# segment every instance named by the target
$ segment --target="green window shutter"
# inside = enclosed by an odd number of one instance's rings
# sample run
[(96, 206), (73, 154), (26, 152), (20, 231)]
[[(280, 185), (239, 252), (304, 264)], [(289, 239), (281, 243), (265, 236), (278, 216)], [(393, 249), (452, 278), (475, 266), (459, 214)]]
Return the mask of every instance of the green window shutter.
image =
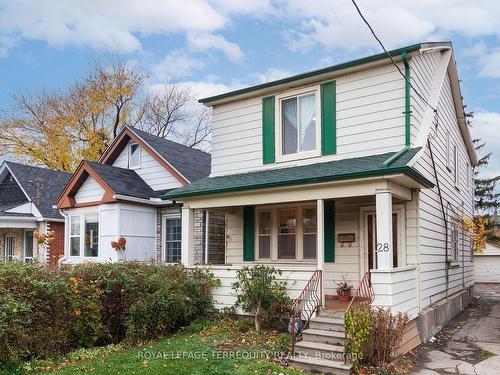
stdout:
[(335, 201), (325, 201), (324, 204), (324, 258), (325, 262), (335, 262)]
[(336, 154), (336, 81), (331, 81), (321, 85), (321, 138), (322, 154), (325, 155)]
[(262, 99), (262, 126), (263, 148), (263, 163), (266, 164), (275, 163), (275, 96), (267, 97)]
[(254, 211), (254, 206), (248, 206), (244, 207), (243, 218), (243, 261), (254, 261), (254, 240), (255, 236)]

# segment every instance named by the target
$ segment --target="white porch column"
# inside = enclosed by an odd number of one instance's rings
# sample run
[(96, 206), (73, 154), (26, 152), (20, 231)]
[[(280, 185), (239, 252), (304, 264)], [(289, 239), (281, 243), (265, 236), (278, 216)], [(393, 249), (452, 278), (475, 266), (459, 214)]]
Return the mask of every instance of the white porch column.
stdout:
[(181, 246), (181, 263), (186, 267), (192, 267), (194, 264), (194, 210), (187, 207), (182, 207), (182, 226), (181, 231), (182, 235)]
[(376, 189), (376, 222), (377, 242), (376, 246), (377, 258), (377, 269), (388, 270), (393, 268), (393, 248), (392, 217), (392, 194), (390, 190), (386, 189)]
[[(324, 267), (324, 199), (318, 199), (317, 202), (317, 263), (317, 269), (323, 271)], [(322, 293), (322, 306), (325, 306), (324, 276), (322, 271), (322, 280), (321, 284), (322, 288), (321, 295)]]

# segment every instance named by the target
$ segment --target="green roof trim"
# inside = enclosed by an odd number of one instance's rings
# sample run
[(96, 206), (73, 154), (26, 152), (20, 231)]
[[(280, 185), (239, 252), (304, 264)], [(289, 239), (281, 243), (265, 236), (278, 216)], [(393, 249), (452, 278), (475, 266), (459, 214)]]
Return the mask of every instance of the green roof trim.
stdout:
[[(208, 103), (236, 96), (285, 84), (295, 81), (329, 73), (369, 63), (388, 58), (387, 54), (385, 52), (358, 59), (343, 63), (320, 69), (296, 75), (262, 84), (241, 89), (218, 95), (200, 99), (199, 103)], [(420, 43), (389, 51), (388, 52), (392, 57), (401, 56), (403, 52), (409, 53), (417, 51), (421, 48), (422, 43)]]
[(384, 161), (401, 152), (394, 152), (319, 163), (309, 165), (270, 169), (261, 171), (223, 176), (204, 178), (193, 183), (170, 191), (161, 197), (165, 200), (173, 200), (181, 198), (259, 189), (317, 183), (395, 174), (405, 174), (428, 188), (435, 185), (412, 167), (407, 166), (408, 162), (416, 155), (420, 148), (413, 148), (401, 154), (388, 166), (384, 165)]

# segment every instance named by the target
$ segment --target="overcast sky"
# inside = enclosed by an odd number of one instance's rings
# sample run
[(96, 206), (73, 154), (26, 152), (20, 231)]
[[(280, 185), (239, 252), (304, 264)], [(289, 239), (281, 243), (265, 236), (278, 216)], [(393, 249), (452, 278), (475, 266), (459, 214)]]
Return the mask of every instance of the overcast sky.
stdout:
[[(377, 44), (357, 14), (350, 0), (104, 0), (71, 1), (67, 0), (0, 0), (0, 107), (7, 105), (10, 95), (21, 90), (31, 92), (45, 88), (64, 87), (87, 72), (93, 60), (115, 53), (148, 72), (150, 85), (172, 82), (187, 84), (201, 97), (255, 84), (381, 52)], [(394, 48), (425, 41), (453, 41), (465, 103), (475, 114), (473, 136), (483, 138), (494, 155), (486, 175), (500, 175), (500, 1), (422, 0), (417, 1), (359, 0), (358, 4), (387, 47)]]

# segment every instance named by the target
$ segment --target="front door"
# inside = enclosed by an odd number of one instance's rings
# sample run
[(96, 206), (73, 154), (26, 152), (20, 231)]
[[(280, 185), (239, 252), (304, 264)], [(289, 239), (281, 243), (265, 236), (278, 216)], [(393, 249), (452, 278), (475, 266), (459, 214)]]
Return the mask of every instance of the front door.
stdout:
[[(368, 270), (375, 269), (377, 268), (377, 261), (376, 246), (377, 242), (376, 219), (376, 213), (367, 213), (365, 221), (366, 229), (366, 240), (368, 264)], [(398, 213), (393, 213), (392, 221), (393, 241), (393, 267), (398, 267)]]
[(14, 235), (12, 234), (6, 234), (5, 236), (5, 240), (4, 255), (5, 261), (9, 262), (13, 260), (14, 256)]

